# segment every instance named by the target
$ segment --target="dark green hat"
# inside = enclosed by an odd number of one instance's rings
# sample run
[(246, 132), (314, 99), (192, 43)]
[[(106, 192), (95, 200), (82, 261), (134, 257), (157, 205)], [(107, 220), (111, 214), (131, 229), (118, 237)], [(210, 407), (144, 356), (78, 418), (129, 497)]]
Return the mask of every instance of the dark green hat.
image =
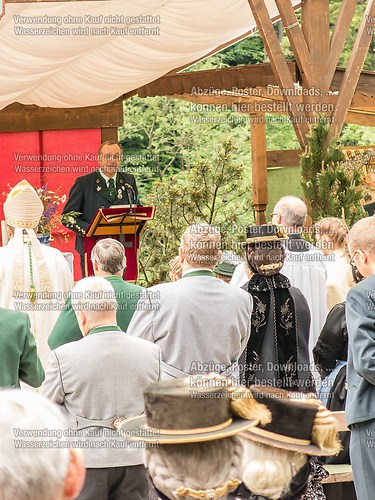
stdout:
[(223, 276), (232, 277), (237, 264), (235, 264), (231, 262), (225, 261), (221, 261), (214, 267), (214, 271), (215, 273)]

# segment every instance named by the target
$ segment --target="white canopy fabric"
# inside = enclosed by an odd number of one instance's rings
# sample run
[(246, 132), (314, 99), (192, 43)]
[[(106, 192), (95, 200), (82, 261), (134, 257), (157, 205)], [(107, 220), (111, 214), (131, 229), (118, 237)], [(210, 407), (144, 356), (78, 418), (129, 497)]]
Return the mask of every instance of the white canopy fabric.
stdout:
[[(5, 4), (5, 15), (0, 21), (0, 110), (12, 102), (57, 108), (90, 106), (109, 102), (126, 93), (157, 79), (173, 69), (185, 65), (202, 57), (218, 46), (242, 35), (255, 27), (255, 22), (247, 0), (112, 0), (108, 1), (84, 1)], [(270, 15), (273, 19), (278, 13), (274, 0), (266, 0)], [(300, 0), (291, 0), (294, 5), (300, 4)]]

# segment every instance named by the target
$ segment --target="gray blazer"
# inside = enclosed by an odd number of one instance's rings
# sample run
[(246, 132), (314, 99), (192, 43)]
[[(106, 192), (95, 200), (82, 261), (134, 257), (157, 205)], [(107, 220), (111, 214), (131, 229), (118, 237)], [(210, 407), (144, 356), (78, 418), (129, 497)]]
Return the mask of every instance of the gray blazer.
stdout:
[(161, 355), (158, 347), (144, 340), (132, 338), (122, 331), (105, 331), (91, 334), (78, 341), (66, 344), (51, 352), (45, 381), (40, 392), (49, 399), (60, 405), (67, 417), (70, 437), (61, 439), (73, 442), (73, 446), (83, 449), (86, 468), (97, 468), (135, 465), (143, 463), (142, 447), (137, 443), (126, 441), (112, 426), (112, 421), (117, 417), (130, 418), (141, 414), (144, 410), (143, 392), (148, 385), (159, 380)]
[(375, 419), (375, 276), (372, 275), (352, 288), (347, 295), (346, 306), (346, 316), (349, 341), (347, 373), (348, 392), (346, 404), (346, 416), (348, 425)]
[[(187, 374), (197, 372), (224, 372), (229, 367), (237, 362), (248, 341), (251, 327), (252, 299), (249, 294), (212, 276), (187, 276), (175, 282), (163, 284), (148, 288), (145, 295), (139, 299), (136, 311), (129, 325), (127, 333), (135, 337), (146, 339), (160, 346), (164, 363)], [(174, 375), (167, 372), (162, 377), (166, 379)], [(238, 374), (236, 369), (232, 374), (236, 379)]]

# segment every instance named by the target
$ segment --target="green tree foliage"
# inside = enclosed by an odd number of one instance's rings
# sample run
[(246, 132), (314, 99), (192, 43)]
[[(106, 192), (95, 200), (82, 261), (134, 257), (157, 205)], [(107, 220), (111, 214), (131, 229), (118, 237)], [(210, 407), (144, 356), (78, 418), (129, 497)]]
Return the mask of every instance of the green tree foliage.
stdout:
[[(339, 67), (346, 67), (353, 48), (360, 24), (364, 16), (367, 2), (358, 2), (357, 6), (354, 13), (352, 24), (349, 31), (344, 48), (340, 57), (338, 64)], [(373, 38), (370, 44), (369, 50), (365, 60), (363, 70), (375, 71), (375, 39)], [(331, 32), (333, 31), (335, 24), (342, 2), (336, 0), (330, 3), (330, 22)]]
[(340, 141), (343, 146), (354, 146), (359, 145), (363, 146), (368, 145), (375, 145), (375, 127), (362, 126), (353, 124), (344, 124), (340, 137)]
[(364, 216), (364, 211), (360, 203), (363, 196), (362, 186), (363, 176), (360, 168), (350, 168), (344, 161), (345, 157), (340, 144), (337, 140), (329, 141), (328, 137), (330, 128), (323, 116), (312, 128), (308, 138), (308, 146), (306, 152), (301, 157), (302, 186), (305, 198), (310, 206), (313, 223), (321, 218), (331, 216), (343, 218), (349, 226)]
[(195, 223), (206, 222), (220, 228), (222, 239), (222, 250), (239, 250), (244, 237), (243, 230), (244, 224), (250, 224), (252, 218), (250, 214), (249, 191), (244, 178), (244, 167), (233, 162), (233, 156), (235, 149), (233, 141), (229, 140), (217, 149), (216, 158), (212, 161), (198, 162), (187, 171), (183, 171), (165, 178), (162, 182), (158, 181), (154, 183), (152, 193), (147, 201), (157, 207), (155, 219), (147, 225), (142, 237), (140, 260), (140, 280), (148, 284), (168, 280), (168, 261), (177, 254), (181, 236), (188, 226)]
[(233, 66), (261, 63), (265, 61), (266, 55), (263, 43), (260, 35), (255, 34), (238, 42), (218, 53), (203, 60), (188, 68), (186, 71), (195, 71), (211, 69), (216, 69)]
[(223, 63), (229, 66), (248, 65), (250, 64), (263, 63), (265, 59), (265, 49), (260, 35), (253, 35), (225, 49), (221, 54)]
[(124, 103), (124, 126), (119, 129), (120, 141), (124, 151), (124, 162), (122, 166), (125, 170), (136, 175), (139, 180), (140, 187), (144, 187), (146, 191), (150, 181), (157, 179), (162, 180), (164, 175), (186, 169), (186, 151), (194, 148), (194, 136), (191, 132), (191, 126), (189, 120), (189, 109), (184, 102), (161, 97), (140, 99), (142, 98), (134, 97)]

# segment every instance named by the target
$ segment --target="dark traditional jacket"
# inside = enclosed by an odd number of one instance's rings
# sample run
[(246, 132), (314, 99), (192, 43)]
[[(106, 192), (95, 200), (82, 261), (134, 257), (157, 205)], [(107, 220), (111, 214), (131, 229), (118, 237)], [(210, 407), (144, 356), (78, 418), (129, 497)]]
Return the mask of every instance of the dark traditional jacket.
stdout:
[(349, 340), (347, 373), (348, 393), (346, 407), (346, 417), (348, 425), (367, 421), (375, 419), (375, 275), (371, 275), (351, 289), (348, 294), (346, 302), (346, 316)]
[(44, 379), (44, 371), (38, 356), (35, 340), (30, 329), (30, 321), (27, 313), (0, 308), (0, 321), (1, 325), (0, 334), (0, 387), (5, 387), (20, 388), (20, 380), (33, 387), (39, 387)]
[[(112, 201), (106, 182), (98, 170), (91, 173), (77, 178), (69, 193), (69, 198), (63, 210), (63, 214), (72, 211), (79, 212), (81, 215), (76, 218), (76, 223), (82, 230), (86, 230), (99, 208), (107, 208), (113, 205), (123, 205), (133, 203), (139, 205), (138, 193), (135, 179), (133, 175), (122, 172), (118, 172), (116, 178), (116, 198)], [(80, 255), (84, 255), (83, 237), (78, 228), (66, 225), (71, 229), (77, 233), (75, 248)], [(127, 187), (128, 183), (132, 188)]]
[(343, 361), (347, 361), (348, 345), (348, 335), (345, 314), (345, 301), (334, 306), (329, 313), (313, 352), (314, 357), (314, 361), (322, 377), (323, 378), (329, 374), (335, 367), (338, 360)]
[[(110, 282), (115, 292), (118, 307), (116, 316), (117, 318), (117, 323), (122, 330), (126, 332), (129, 324), (135, 311), (141, 293), (143, 289), (140, 286), (128, 283), (118, 276), (107, 276), (105, 279)], [(48, 339), (48, 344), (51, 349), (55, 349), (60, 346), (73, 341), (80, 340), (82, 336), (77, 320), (76, 315), (72, 307), (70, 298), (68, 298), (64, 308), (59, 316), (57, 321)]]

